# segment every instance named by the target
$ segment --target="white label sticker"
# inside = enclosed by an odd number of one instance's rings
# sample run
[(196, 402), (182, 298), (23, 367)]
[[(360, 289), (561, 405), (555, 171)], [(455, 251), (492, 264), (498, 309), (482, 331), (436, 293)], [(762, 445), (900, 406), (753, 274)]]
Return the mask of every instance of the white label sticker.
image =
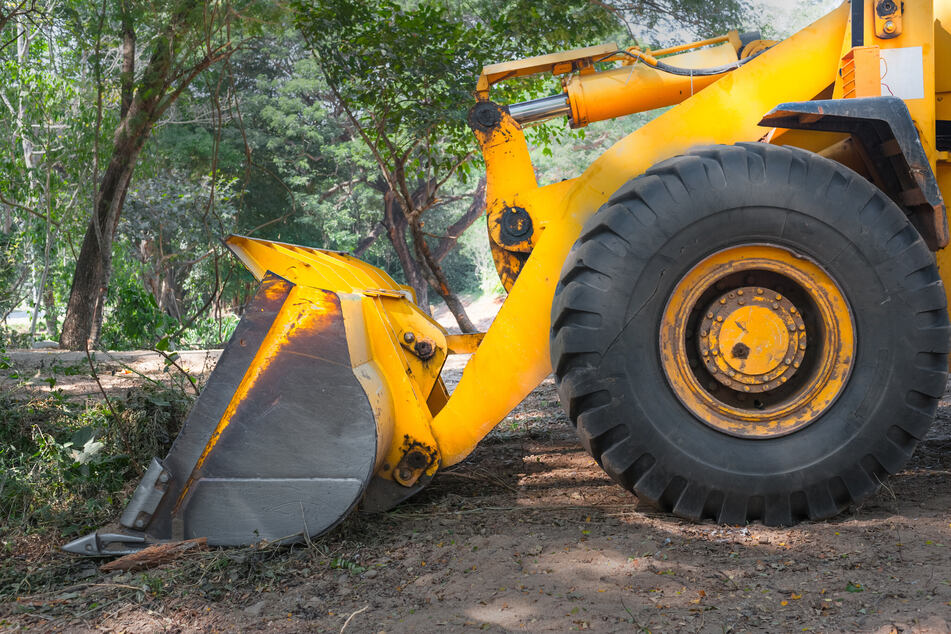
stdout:
[(921, 46), (915, 47), (884, 49), (880, 50), (881, 80), (881, 95), (898, 97), (907, 100), (924, 98), (923, 55)]

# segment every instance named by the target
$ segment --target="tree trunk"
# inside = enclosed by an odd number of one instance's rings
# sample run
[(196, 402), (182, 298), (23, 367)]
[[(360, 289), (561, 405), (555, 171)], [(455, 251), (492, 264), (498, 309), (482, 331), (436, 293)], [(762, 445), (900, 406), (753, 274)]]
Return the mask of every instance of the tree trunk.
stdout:
[(156, 62), (157, 55), (152, 61), (140, 88), (114, 136), (112, 157), (102, 175), (94, 212), (88, 225), (77, 261), (63, 325), (60, 343), (61, 349), (82, 350), (97, 343), (103, 315), (106, 293), (112, 270), (112, 245), (125, 199), (138, 157), (156, 121), (164, 109), (159, 91), (169, 71), (168, 66), (161, 68), (161, 61)]
[(94, 215), (87, 228), (77, 261), (63, 325), (60, 343), (61, 348), (72, 350), (82, 350), (97, 343), (111, 270), (113, 240), (135, 164), (146, 137), (133, 137), (125, 143), (116, 147), (111, 160), (104, 173)]
[(47, 333), (47, 338), (53, 340), (57, 339), (57, 329), (56, 306), (55, 295), (52, 287), (48, 285), (44, 292), (43, 301), (43, 305), (44, 315)]
[(456, 294), (449, 286), (448, 281), (440, 265), (433, 256), (423, 233), (421, 224), (417, 215), (411, 224), (412, 233), (414, 238), (414, 245), (418, 255), (424, 266), (429, 269), (426, 276), (428, 282), (438, 293), (442, 298), (455, 319), (462, 332), (467, 333), (478, 332), (468, 316), (464, 306)]
[(120, 92), (121, 96), (120, 119), (126, 116), (131, 106), (134, 94), (135, 55), (136, 45), (136, 36), (132, 17), (129, 5), (129, 0), (122, 0), (121, 7), (122, 49), (122, 65), (120, 77)]
[(423, 275), (418, 263), (413, 256), (407, 241), (406, 231), (408, 227), (408, 223), (403, 212), (396, 195), (392, 190), (387, 190), (384, 194), (384, 218), (383, 223), (387, 231), (388, 237), (396, 252), (408, 284), (413, 287), (417, 300), (417, 304), (427, 315), (431, 314), (428, 295), (429, 284)]

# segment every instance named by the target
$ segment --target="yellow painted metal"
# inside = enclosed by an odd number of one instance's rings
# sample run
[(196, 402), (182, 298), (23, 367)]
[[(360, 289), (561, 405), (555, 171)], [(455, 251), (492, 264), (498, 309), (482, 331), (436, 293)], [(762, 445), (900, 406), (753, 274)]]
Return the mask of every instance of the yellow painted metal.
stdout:
[[(742, 47), (742, 44), (737, 31), (733, 31), (728, 34), (694, 42), (664, 48), (656, 50), (646, 49), (645, 52), (651, 54), (654, 58), (658, 57), (680, 53), (685, 51), (722, 43), (729, 42), (736, 52)], [(639, 50), (635, 47), (627, 51)]]
[[(544, 229), (551, 221), (560, 222), (560, 207), (564, 193), (574, 182), (567, 181), (542, 189), (538, 188), (534, 170), (521, 128), (507, 112), (500, 110), (501, 125), (487, 131), (476, 129), (475, 133), (481, 145), (486, 166), (487, 183), (486, 190), (487, 222), (494, 261), (504, 288), (510, 290), (525, 262), (527, 254), (533, 250)], [(642, 62), (598, 73), (574, 75), (565, 82), (574, 125), (579, 126), (592, 122), (679, 103), (708, 86), (722, 76), (684, 76), (665, 73)], [(666, 57), (664, 61), (680, 68), (702, 68), (717, 67), (738, 61), (736, 49), (730, 42)], [(535, 230), (523, 241), (503, 243), (501, 232), (503, 217), (514, 209), (523, 210), (531, 219)], [(524, 73), (540, 67), (532, 59), (512, 67)], [(504, 69), (491, 71), (490, 77), (502, 76)], [(691, 48), (710, 42), (706, 41), (686, 45)], [(630, 57), (618, 57), (628, 61)]]
[[(312, 288), (298, 286), (291, 289), (290, 294), (275, 318), (274, 325), (256, 351), (248, 370), (235, 390), (223, 414), (202, 451), (192, 472), (188, 476), (175, 505), (174, 512), (177, 513), (201, 470), (206, 460), (215, 449), (222, 434), (230, 425), (235, 416), (237, 410), (271, 363), (275, 362), (283, 348), (298, 330), (311, 331), (319, 331), (331, 322), (329, 313), (336, 310), (336, 306), (329, 301), (326, 294)], [(271, 287), (270, 292), (280, 293), (281, 288)], [(382, 433), (388, 433), (389, 429), (383, 429)]]
[[(812, 423), (834, 402), (845, 386), (854, 362), (855, 341), (854, 324), (849, 304), (832, 278), (818, 265), (786, 249), (771, 245), (755, 244), (730, 248), (703, 259), (678, 282), (670, 297), (661, 322), (659, 339), (662, 365), (672, 389), (684, 406), (705, 424), (732, 435), (759, 438), (787, 435)], [(759, 275), (764, 271), (781, 277), (787, 287), (790, 281), (804, 291), (818, 318), (817, 332), (808, 332), (797, 308), (780, 293), (766, 285), (734, 289), (706, 306), (699, 303), (717, 284), (732, 274)], [(698, 308), (707, 312), (701, 321), (698, 345), (703, 373), (690, 365), (691, 313)], [(815, 348), (806, 367), (801, 367), (809, 344)], [(735, 399), (749, 393), (756, 394), (761, 400)], [(715, 390), (703, 380), (711, 375), (717, 381)], [(787, 384), (795, 389), (786, 394)]]
[[(601, 73), (588, 72), (603, 48), (500, 66), (480, 78), (479, 96), (486, 99), (491, 82), (534, 72), (585, 70), (565, 82), (577, 121), (584, 122), (668, 104), (679, 104), (604, 152), (580, 177), (539, 188), (521, 127), (503, 110), (501, 126), (477, 132), (487, 169), (487, 210), (494, 257), (509, 295), (485, 337), (451, 337), (411, 306), (409, 292), (380, 271), (342, 254), (252, 241), (240, 244), (239, 255), (258, 276), (268, 269), (299, 284), (340, 291), (354, 365), (382, 420), (393, 419), (390, 448), (380, 457), (378, 475), (408, 485), (439, 467), (457, 463), (551, 371), (548, 348), (549, 310), (561, 267), (584, 222), (623, 184), (657, 162), (703, 144), (758, 140), (764, 136), (758, 120), (779, 102), (810, 100), (836, 83), (842, 55), (851, 50), (848, 3), (728, 74), (710, 79), (664, 76), (644, 62)], [(815, 374), (789, 401), (764, 414), (728, 411), (703, 400), (702, 392), (687, 390), (697, 410), (733, 433), (778, 434), (809, 423), (836, 397), (851, 367), (854, 332), (847, 305), (834, 283), (816, 266), (773, 247), (758, 247), (772, 251), (740, 257), (781, 271), (809, 291), (816, 304), (824, 307), (822, 327), (835, 334), (818, 337), (823, 349)], [(774, 307), (761, 304), (733, 307), (708, 345), (732, 350), (741, 344), (751, 351), (745, 364), (730, 365), (739, 389), (768, 390), (796, 375), (795, 361), (787, 367), (781, 351), (799, 350), (811, 335), (804, 331), (780, 331), (797, 306)], [(700, 67), (736, 60), (736, 47), (724, 43), (664, 60), (673, 65)], [(521, 243), (502, 245), (498, 222), (514, 208), (526, 210), (535, 231)], [(437, 376), (446, 352), (473, 352), (458, 386), (449, 399)], [(908, 16), (919, 8), (920, 0), (910, 0), (900, 34), (881, 47), (932, 41), (921, 32), (931, 13)], [(934, 159), (934, 99), (910, 105), (917, 123), (932, 123), (926, 149)], [(407, 475), (398, 473), (417, 440), (431, 457), (425, 470)], [(418, 359), (413, 345), (419, 335), (430, 339), (439, 353), (429, 365)], [(816, 142), (823, 147), (842, 140), (834, 135), (799, 140), (792, 134), (780, 136), (794, 145)], [(933, 90), (933, 49), (924, 54), (926, 91)], [(751, 334), (743, 334), (729, 323), (744, 319), (757, 323)], [(948, 170), (938, 169), (939, 180), (951, 180)]]
[(724, 293), (708, 306), (698, 306), (706, 312), (698, 325), (685, 326), (678, 334), (687, 338), (696, 337), (699, 360), (718, 383), (737, 391), (760, 393), (779, 387), (795, 374), (804, 356), (807, 334), (804, 322), (798, 310), (788, 299), (775, 292), (770, 292), (770, 286), (759, 286), (732, 289)]
[[(533, 214), (545, 215), (546, 223), (498, 315), (476, 353), (472, 356), (452, 397), (433, 422), (433, 431), (441, 452), (443, 466), (457, 463), (551, 371), (548, 347), (551, 302), (562, 264), (583, 223), (624, 183), (660, 160), (682, 153), (694, 145), (756, 140), (764, 134), (757, 124), (761, 117), (779, 102), (809, 100), (834, 82), (842, 53), (841, 46), (848, 21), (847, 3), (660, 116), (607, 150), (579, 178), (550, 187), (526, 190), (520, 178), (510, 184), (502, 171), (496, 172), (490, 201), (518, 200)], [(493, 160), (510, 150), (511, 169), (517, 171), (517, 156), (527, 152), (521, 130), (511, 129), (485, 153), (489, 174), (494, 172)]]
[(485, 333), (465, 333), (467, 334), (448, 335), (446, 337), (449, 354), (471, 354), (475, 352), (485, 335)]
[[(416, 306), (408, 289), (402, 287), (383, 271), (348, 255), (321, 250), (232, 235), (226, 243), (259, 280), (269, 271), (295, 284), (291, 300), (276, 320), (276, 333), (306, 326), (310, 309), (319, 316), (319, 308), (311, 298), (319, 288), (336, 292), (340, 300), (353, 371), (368, 397), (376, 419), (380, 446), (385, 448), (377, 455), (377, 475), (410, 487), (423, 474), (432, 475), (439, 466), (439, 450), (430, 428), (432, 417), (444, 405), (446, 391), (439, 375), (449, 349), (445, 330)], [(427, 458), (425, 466), (401, 475), (397, 467), (409, 451), (422, 451)], [(251, 377), (259, 365), (266, 363), (269, 346), (266, 341), (252, 364)], [(239, 402), (243, 392), (240, 387), (233, 403)]]
[[(915, 123), (923, 146), (933, 169), (937, 158), (935, 146), (935, 83), (936, 79), (935, 48), (935, 18), (938, 14), (947, 15), (947, 0), (904, 0), (900, 35), (886, 39), (875, 36), (874, 0), (857, 0), (864, 5), (864, 46), (877, 46), (881, 51), (906, 48), (911, 49), (920, 48), (922, 57), (921, 76), (924, 98), (904, 100)], [(844, 58), (852, 48), (851, 19), (848, 28), (843, 35), (841, 53)], [(843, 78), (838, 76), (832, 98), (842, 98), (845, 94)], [(907, 67), (900, 72), (918, 74), (918, 69)], [(887, 84), (887, 67), (882, 81)]]
[[(658, 57), (672, 55), (726, 42), (733, 53), (733, 62), (737, 57), (742, 46), (738, 32), (732, 30), (729, 34), (657, 50), (643, 49), (634, 46), (627, 49), (625, 54), (617, 54), (620, 50), (616, 44), (610, 43), (537, 56), (529, 58), (493, 64), (484, 67), (477, 82), (476, 93), (479, 99), (487, 100), (491, 86), (501, 81), (548, 72), (557, 75), (573, 72), (592, 72), (593, 63), (600, 62), (620, 61), (626, 64), (632, 64), (636, 58), (653, 65)], [(703, 60), (696, 65), (691, 65), (691, 57), (670, 58), (663, 61), (687, 68), (700, 68), (704, 66)], [(701, 52), (699, 59), (703, 59), (705, 54)], [(705, 64), (710, 67), (720, 64)], [(757, 52), (762, 49), (757, 46)]]
[[(716, 75), (677, 75), (664, 72), (647, 63), (635, 63), (599, 73), (572, 75), (568, 81), (566, 88), (572, 112), (572, 123), (576, 128), (590, 123), (671, 105), (681, 102), (711, 84), (729, 71)], [(664, 62), (674, 66), (691, 69), (719, 67), (738, 62), (737, 52), (729, 42), (665, 58)]]
[(547, 72), (557, 74), (570, 72), (578, 69), (582, 66), (590, 66), (594, 60), (599, 60), (607, 57), (618, 51), (618, 46), (614, 42), (562, 52), (549, 54), (518, 60), (489, 65), (484, 67), (477, 83), (477, 93), (480, 98), (487, 99), (489, 88), (494, 84), (504, 80)]
[(843, 98), (851, 98), (876, 97), (881, 96), (881, 77), (880, 50), (878, 46), (862, 46), (851, 49), (843, 58), (842, 70), (841, 74), (843, 83)]
[[(760, 382), (761, 377), (780, 365), (790, 346), (790, 334), (782, 314), (765, 306), (752, 305), (752, 302), (761, 301), (765, 302), (770, 299), (753, 297), (750, 305), (739, 307), (726, 316), (721, 329), (714, 336), (716, 349), (720, 351), (720, 355), (733, 370), (749, 375), (753, 381)], [(746, 353), (728, 354), (738, 348)]]

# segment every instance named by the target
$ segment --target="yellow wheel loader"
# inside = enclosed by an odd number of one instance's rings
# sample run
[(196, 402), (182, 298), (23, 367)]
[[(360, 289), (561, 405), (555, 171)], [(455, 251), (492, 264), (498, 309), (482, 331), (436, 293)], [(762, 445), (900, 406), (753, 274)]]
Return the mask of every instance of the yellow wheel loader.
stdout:
[[(645, 500), (690, 520), (781, 525), (833, 516), (872, 494), (887, 476), (902, 468), (931, 423), (948, 374), (949, 328), (945, 280), (951, 273), (944, 191), (951, 187), (951, 0), (853, 0), (782, 42), (737, 33), (661, 51), (600, 46), (485, 67), (469, 121), (484, 154), (487, 174), (486, 208), (492, 255), (508, 296), (485, 335), (451, 335), (416, 306), (412, 292), (381, 271), (345, 254), (236, 236), (226, 243), (262, 283), (166, 459), (153, 461), (118, 523), (66, 545), (68, 551), (99, 556), (132, 552), (151, 543), (201, 537), (218, 546), (303, 538), (327, 531), (354, 510), (385, 511), (423, 488), (439, 470), (462, 461), (485, 435), (551, 372), (583, 445), (613, 479)], [(536, 121), (564, 116), (573, 127), (665, 106), (674, 106), (602, 153), (579, 177), (539, 187), (522, 128)], [(562, 93), (506, 107), (489, 100), (494, 83), (537, 73), (562, 76)], [(457, 388), (450, 395), (439, 375), (448, 354), (471, 354)]]

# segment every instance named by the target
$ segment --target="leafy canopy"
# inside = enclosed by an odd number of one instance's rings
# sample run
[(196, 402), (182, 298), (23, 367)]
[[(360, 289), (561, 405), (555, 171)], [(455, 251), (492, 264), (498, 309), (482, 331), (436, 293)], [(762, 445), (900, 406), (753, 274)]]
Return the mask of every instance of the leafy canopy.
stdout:
[[(613, 13), (585, 0), (563, 0), (547, 3), (488, 1), (456, 4), (430, 0), (412, 4), (383, 0), (293, 0), (296, 20), (333, 91), (363, 128), (385, 164), (391, 165), (408, 160), (408, 167), (420, 167), (431, 175), (451, 168), (474, 147), (474, 140), (466, 125), (467, 110), (472, 106), (474, 85), (483, 65), (602, 41), (605, 33), (620, 28)], [(516, 100), (540, 92), (543, 78), (496, 94), (501, 101)]]

